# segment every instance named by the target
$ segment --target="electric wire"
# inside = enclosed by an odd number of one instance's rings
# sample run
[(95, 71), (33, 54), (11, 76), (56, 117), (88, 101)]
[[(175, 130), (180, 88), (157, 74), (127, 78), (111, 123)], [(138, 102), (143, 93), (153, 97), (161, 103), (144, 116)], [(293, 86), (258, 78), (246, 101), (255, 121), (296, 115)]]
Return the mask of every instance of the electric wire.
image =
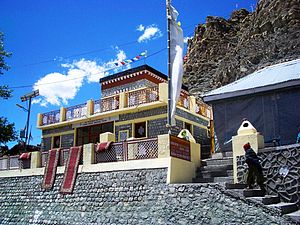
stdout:
[[(91, 74), (86, 75), (70, 79), (66, 79), (64, 80), (51, 82), (39, 84), (34, 86), (40, 86), (52, 84), (66, 82), (74, 80), (81, 79), (85, 77), (89, 77), (105, 73), (118, 68), (122, 68), (123, 66), (121, 67), (117, 67), (109, 68), (97, 73)], [(153, 56), (158, 54), (162, 52), (168, 48), (165, 47), (149, 55), (144, 59), (146, 59)], [(25, 85), (10, 87), (10, 89), (15, 89), (28, 88), (33, 86), (32, 84), (30, 85)], [(133, 61), (132, 63), (128, 63), (131, 64), (141, 61), (140, 60), (138, 61)], [(128, 64), (124, 65), (124, 66), (128, 65)]]
[[(42, 61), (33, 63), (26, 64), (14, 67), (16, 68), (27, 67), (43, 64), (59, 61), (60, 60), (56, 58), (68, 59), (81, 56), (87, 55), (100, 52), (101, 52), (112, 49), (110, 48), (112, 47), (103, 47), (105, 48), (101, 48), (85, 52), (75, 54), (63, 57), (59, 57)], [(122, 47), (139, 43), (137, 40), (133, 40), (135, 41), (131, 41), (119, 44), (113, 45), (115, 46)], [(182, 27), (184, 30), (193, 27), (195, 28), (197, 25), (193, 24), (195, 25), (190, 25)], [(166, 32), (162, 32), (162, 34), (166, 34)]]

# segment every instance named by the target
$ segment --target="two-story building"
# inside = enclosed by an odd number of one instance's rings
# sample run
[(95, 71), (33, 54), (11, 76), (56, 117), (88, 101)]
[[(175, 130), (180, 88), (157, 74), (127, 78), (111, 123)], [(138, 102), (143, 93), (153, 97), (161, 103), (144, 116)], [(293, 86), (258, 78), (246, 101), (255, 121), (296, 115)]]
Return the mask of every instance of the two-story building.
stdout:
[[(144, 65), (108, 76), (100, 79), (101, 93), (101, 99), (93, 100), (89, 100), (85, 103), (67, 108), (62, 107), (58, 110), (50, 112), (39, 114), (37, 127), (42, 130), (42, 150), (47, 151), (53, 148), (69, 148), (73, 146), (78, 146), (89, 143), (98, 143), (100, 133), (109, 132), (115, 134), (115, 141), (120, 142), (130, 139), (151, 138), (159, 135), (168, 133), (167, 122), (167, 109), (168, 93), (167, 76), (147, 65)], [(183, 86), (176, 110), (176, 127), (172, 128), (172, 134), (177, 135), (182, 128), (188, 129), (198, 143), (202, 144), (202, 154), (212, 151), (210, 136), (210, 124), (212, 120), (212, 112), (210, 107), (202, 102), (196, 101), (195, 97), (189, 95), (187, 88)]]

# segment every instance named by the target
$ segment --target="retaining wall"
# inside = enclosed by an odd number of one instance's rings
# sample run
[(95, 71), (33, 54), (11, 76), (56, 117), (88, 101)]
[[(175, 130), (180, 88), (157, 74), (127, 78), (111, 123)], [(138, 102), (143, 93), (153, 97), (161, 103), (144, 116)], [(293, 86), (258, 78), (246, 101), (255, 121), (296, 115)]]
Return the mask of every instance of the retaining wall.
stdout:
[(216, 184), (182, 184), (166, 185), (167, 168), (155, 169), (122, 171), (95, 173), (82, 173), (78, 175), (73, 195), (62, 195), (58, 193), (62, 180), (62, 174), (57, 175), (53, 191), (45, 192), (41, 190), (42, 176), (14, 177), (0, 178), (0, 224), (52, 224), (69, 224), (76, 225), (82, 224), (86, 225), (91, 224), (265, 224), (292, 224), (285, 217), (281, 217), (278, 211), (251, 203), (230, 194), (222, 187)]

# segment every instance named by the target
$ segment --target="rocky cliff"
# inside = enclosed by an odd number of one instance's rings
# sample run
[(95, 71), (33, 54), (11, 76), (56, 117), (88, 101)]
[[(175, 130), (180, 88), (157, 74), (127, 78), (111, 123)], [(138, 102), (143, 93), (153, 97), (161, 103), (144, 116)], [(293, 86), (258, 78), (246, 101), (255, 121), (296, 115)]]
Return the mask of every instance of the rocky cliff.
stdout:
[(218, 17), (208, 16), (205, 24), (199, 24), (195, 30), (194, 37), (188, 43), (188, 50), (184, 67), (185, 70), (183, 82), (187, 85), (192, 93), (198, 96), (208, 91), (230, 83), (263, 67), (274, 64), (298, 58), (300, 57), (300, 0), (260, 0), (257, 5), (255, 12), (251, 13), (244, 9), (234, 11), (229, 19)]

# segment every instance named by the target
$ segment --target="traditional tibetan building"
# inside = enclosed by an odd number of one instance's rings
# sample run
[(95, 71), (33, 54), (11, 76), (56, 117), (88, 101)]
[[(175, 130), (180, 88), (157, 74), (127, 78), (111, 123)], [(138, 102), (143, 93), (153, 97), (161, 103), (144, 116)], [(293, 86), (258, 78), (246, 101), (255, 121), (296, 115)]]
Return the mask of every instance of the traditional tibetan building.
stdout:
[[(167, 76), (147, 65), (141, 66), (108, 76), (100, 79), (101, 93), (101, 99), (93, 100), (89, 100), (82, 104), (65, 108), (63, 107), (55, 111), (44, 113), (38, 115), (38, 128), (42, 130), (42, 147), (43, 151), (47, 151), (53, 148), (69, 148), (72, 146), (78, 146), (90, 143), (98, 143), (100, 133), (110, 132), (115, 135), (115, 142), (120, 142), (132, 139), (153, 138), (159, 135), (168, 133), (167, 125), (167, 92), (168, 88), (167, 81)], [(184, 128), (190, 131), (197, 143), (201, 143), (203, 155), (211, 152), (210, 130), (209, 132), (212, 115), (211, 108), (202, 102), (196, 101), (195, 97), (189, 95), (187, 88), (183, 86), (176, 111), (176, 127), (172, 128), (172, 134), (176, 135)]]

